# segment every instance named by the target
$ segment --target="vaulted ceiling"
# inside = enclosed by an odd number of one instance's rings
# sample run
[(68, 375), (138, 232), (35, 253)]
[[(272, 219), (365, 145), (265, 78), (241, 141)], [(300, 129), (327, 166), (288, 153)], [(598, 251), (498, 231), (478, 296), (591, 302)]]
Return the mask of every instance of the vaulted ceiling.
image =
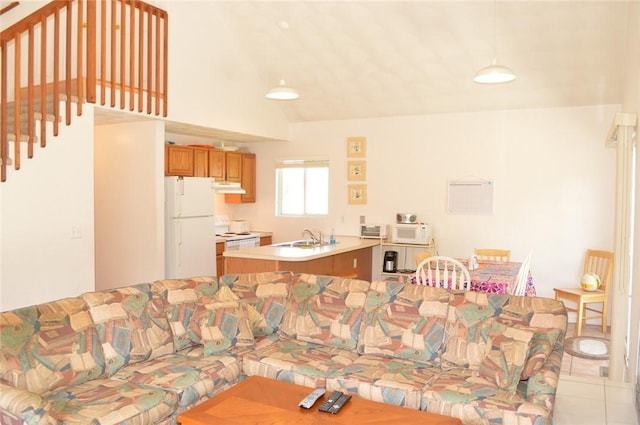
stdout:
[[(627, 28), (627, 2), (605, 1), (562, 1), (340, 1), (226, 1), (198, 2), (199, 7), (210, 7), (240, 39), (242, 47), (263, 80), (265, 92), (282, 78), (302, 95), (297, 101), (279, 101), (290, 121), (307, 121), (524, 108), (538, 108), (621, 103), (624, 72), (624, 57)], [(518, 78), (512, 83), (488, 86), (474, 83), (471, 79), (477, 70), (490, 64), (493, 54), (493, 29), (497, 61), (515, 70)]]

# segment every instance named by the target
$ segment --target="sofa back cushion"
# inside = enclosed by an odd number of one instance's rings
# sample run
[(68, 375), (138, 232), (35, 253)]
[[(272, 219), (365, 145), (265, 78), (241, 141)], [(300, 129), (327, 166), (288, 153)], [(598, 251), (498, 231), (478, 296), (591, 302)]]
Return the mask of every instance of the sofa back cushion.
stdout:
[(304, 274), (294, 276), (291, 288), (291, 293), (287, 302), (283, 321), (279, 331), (280, 336), (350, 350), (355, 350), (357, 343), (365, 305), (370, 285), (367, 281), (328, 276)]
[(229, 286), (246, 306), (253, 334), (257, 336), (264, 336), (271, 335), (277, 332), (283, 319), (285, 307), (293, 277), (292, 272), (266, 272), (262, 273), (236, 274), (224, 275), (221, 279), (221, 285)]
[(158, 297), (154, 297), (148, 284), (139, 284), (131, 286), (83, 294), (82, 297), (89, 306), (89, 310), (95, 324), (104, 352), (109, 376), (125, 365), (135, 363), (158, 357), (165, 354), (174, 352), (174, 346), (173, 339), (168, 321), (166, 317), (162, 300)]
[(446, 289), (388, 281), (374, 281), (368, 294), (363, 322), (358, 343), (358, 351), (362, 354), (370, 354), (407, 359), (422, 363), (433, 365), (439, 363), (439, 355), (444, 339), (444, 331), (449, 304), (450, 292)]
[(69, 298), (1, 313), (0, 314), (0, 349), (2, 353), (0, 364), (0, 379), (15, 387), (28, 390), (39, 394), (60, 387), (82, 383), (99, 377), (103, 374), (105, 361), (103, 351), (95, 328), (84, 301), (80, 298)]
[(543, 367), (558, 341), (562, 341), (566, 332), (567, 322), (567, 312), (562, 302), (554, 299), (538, 297), (511, 296), (507, 305), (502, 308), (501, 313), (497, 318), (498, 322), (513, 326), (528, 327), (534, 329), (534, 334), (531, 339), (528, 355), (521, 375), (521, 379), (526, 379), (535, 374)]
[(254, 337), (251, 328), (246, 307), (228, 286), (222, 286), (212, 298), (213, 299), (197, 304), (188, 332), (194, 343), (202, 344), (204, 354), (209, 356), (229, 353), (230, 349), (237, 347), (249, 347), (254, 345)]
[[(482, 371), (483, 376), (490, 379), (504, 389), (513, 389), (513, 382), (533, 375), (544, 365), (556, 342), (566, 331), (567, 313), (561, 301), (544, 298), (491, 294), (469, 291), (453, 293), (447, 317), (444, 350), (442, 356), (442, 365), (443, 369), (464, 368)], [(509, 345), (513, 349), (507, 362), (501, 353)], [(497, 370), (497, 364), (502, 364), (501, 371)], [(546, 337), (539, 335), (546, 332)]]
[(511, 393), (515, 392), (527, 359), (531, 340), (536, 330), (519, 325), (509, 326), (499, 322), (494, 319), (490, 319), (491, 325), (487, 329), (488, 344), (486, 352), (479, 365), (479, 376), (487, 380), (497, 387)]
[(447, 317), (444, 351), (442, 355), (442, 369), (459, 368), (465, 368), (473, 370), (478, 370), (487, 349), (488, 331), (493, 322), (493, 318), (498, 315), (502, 306), (507, 300), (508, 296), (504, 295), (500, 299), (496, 299), (490, 294), (470, 291), (453, 293)]
[(197, 338), (189, 333), (198, 305), (210, 303), (220, 287), (217, 277), (194, 277), (189, 279), (167, 279), (155, 281), (151, 285), (151, 291), (162, 300), (166, 316), (171, 328), (175, 350), (179, 351), (196, 344)]

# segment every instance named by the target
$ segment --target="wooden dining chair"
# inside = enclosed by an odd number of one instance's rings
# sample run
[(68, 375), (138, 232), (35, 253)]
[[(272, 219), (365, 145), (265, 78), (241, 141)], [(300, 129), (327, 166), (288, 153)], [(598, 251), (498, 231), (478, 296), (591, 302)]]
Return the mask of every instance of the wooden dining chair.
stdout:
[[(589, 272), (594, 273), (600, 278), (601, 284), (600, 288), (594, 291), (586, 291), (580, 287), (566, 288), (554, 288), (555, 294), (555, 298), (559, 300), (566, 300), (576, 304), (576, 308), (564, 306), (569, 311), (573, 311), (577, 313), (576, 326), (576, 337), (581, 335), (582, 326), (588, 319), (601, 318), (602, 322), (602, 333), (606, 334), (607, 325), (608, 295), (613, 266), (614, 253), (606, 251), (589, 249), (586, 253), (584, 262), (583, 273)], [(601, 309), (595, 308), (588, 306), (592, 304), (601, 304)], [(590, 315), (584, 314), (587, 312), (595, 313)]]
[(513, 295), (524, 296), (526, 292), (529, 276), (532, 253), (531, 250), (523, 261), (517, 275), (513, 288), (510, 288), (510, 293)]
[(511, 250), (498, 249), (474, 248), (474, 255), (478, 256), (478, 261), (505, 262), (510, 262)]
[(469, 272), (463, 264), (454, 258), (442, 256), (430, 256), (422, 261), (417, 267), (416, 274), (416, 284), (435, 287), (442, 287), (457, 290), (471, 290), (471, 281)]

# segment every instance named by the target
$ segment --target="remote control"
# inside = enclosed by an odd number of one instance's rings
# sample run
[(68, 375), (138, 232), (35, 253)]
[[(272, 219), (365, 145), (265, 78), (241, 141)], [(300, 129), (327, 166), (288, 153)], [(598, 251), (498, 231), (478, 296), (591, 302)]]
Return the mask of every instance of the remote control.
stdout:
[(329, 412), (329, 410), (332, 406), (343, 394), (343, 393), (339, 391), (335, 391), (331, 393), (331, 395), (319, 406), (318, 410), (322, 412)]
[(306, 409), (310, 409), (320, 397), (324, 394), (326, 390), (322, 388), (318, 388), (312, 392), (302, 400), (299, 402), (298, 406)]
[(329, 412), (333, 414), (337, 414), (342, 408), (350, 399), (352, 395), (344, 394), (329, 408)]

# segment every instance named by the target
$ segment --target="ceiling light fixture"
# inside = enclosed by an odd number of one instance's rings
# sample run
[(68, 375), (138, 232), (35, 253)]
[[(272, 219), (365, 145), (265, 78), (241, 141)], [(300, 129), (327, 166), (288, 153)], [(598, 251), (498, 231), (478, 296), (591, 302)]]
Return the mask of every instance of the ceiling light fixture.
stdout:
[(299, 98), (299, 95), (297, 91), (289, 87), (287, 87), (284, 79), (281, 79), (279, 86), (273, 88), (267, 92), (266, 97), (273, 100), (294, 100)]
[(495, 13), (495, 0), (494, 0), (492, 13), (493, 15), (493, 47), (492, 62), (490, 66), (483, 68), (476, 73), (473, 79), (474, 82), (482, 84), (494, 84), (505, 83), (513, 81), (516, 79), (516, 75), (510, 68), (503, 66), (497, 64), (496, 53), (496, 29), (495, 20), (496, 22)]

